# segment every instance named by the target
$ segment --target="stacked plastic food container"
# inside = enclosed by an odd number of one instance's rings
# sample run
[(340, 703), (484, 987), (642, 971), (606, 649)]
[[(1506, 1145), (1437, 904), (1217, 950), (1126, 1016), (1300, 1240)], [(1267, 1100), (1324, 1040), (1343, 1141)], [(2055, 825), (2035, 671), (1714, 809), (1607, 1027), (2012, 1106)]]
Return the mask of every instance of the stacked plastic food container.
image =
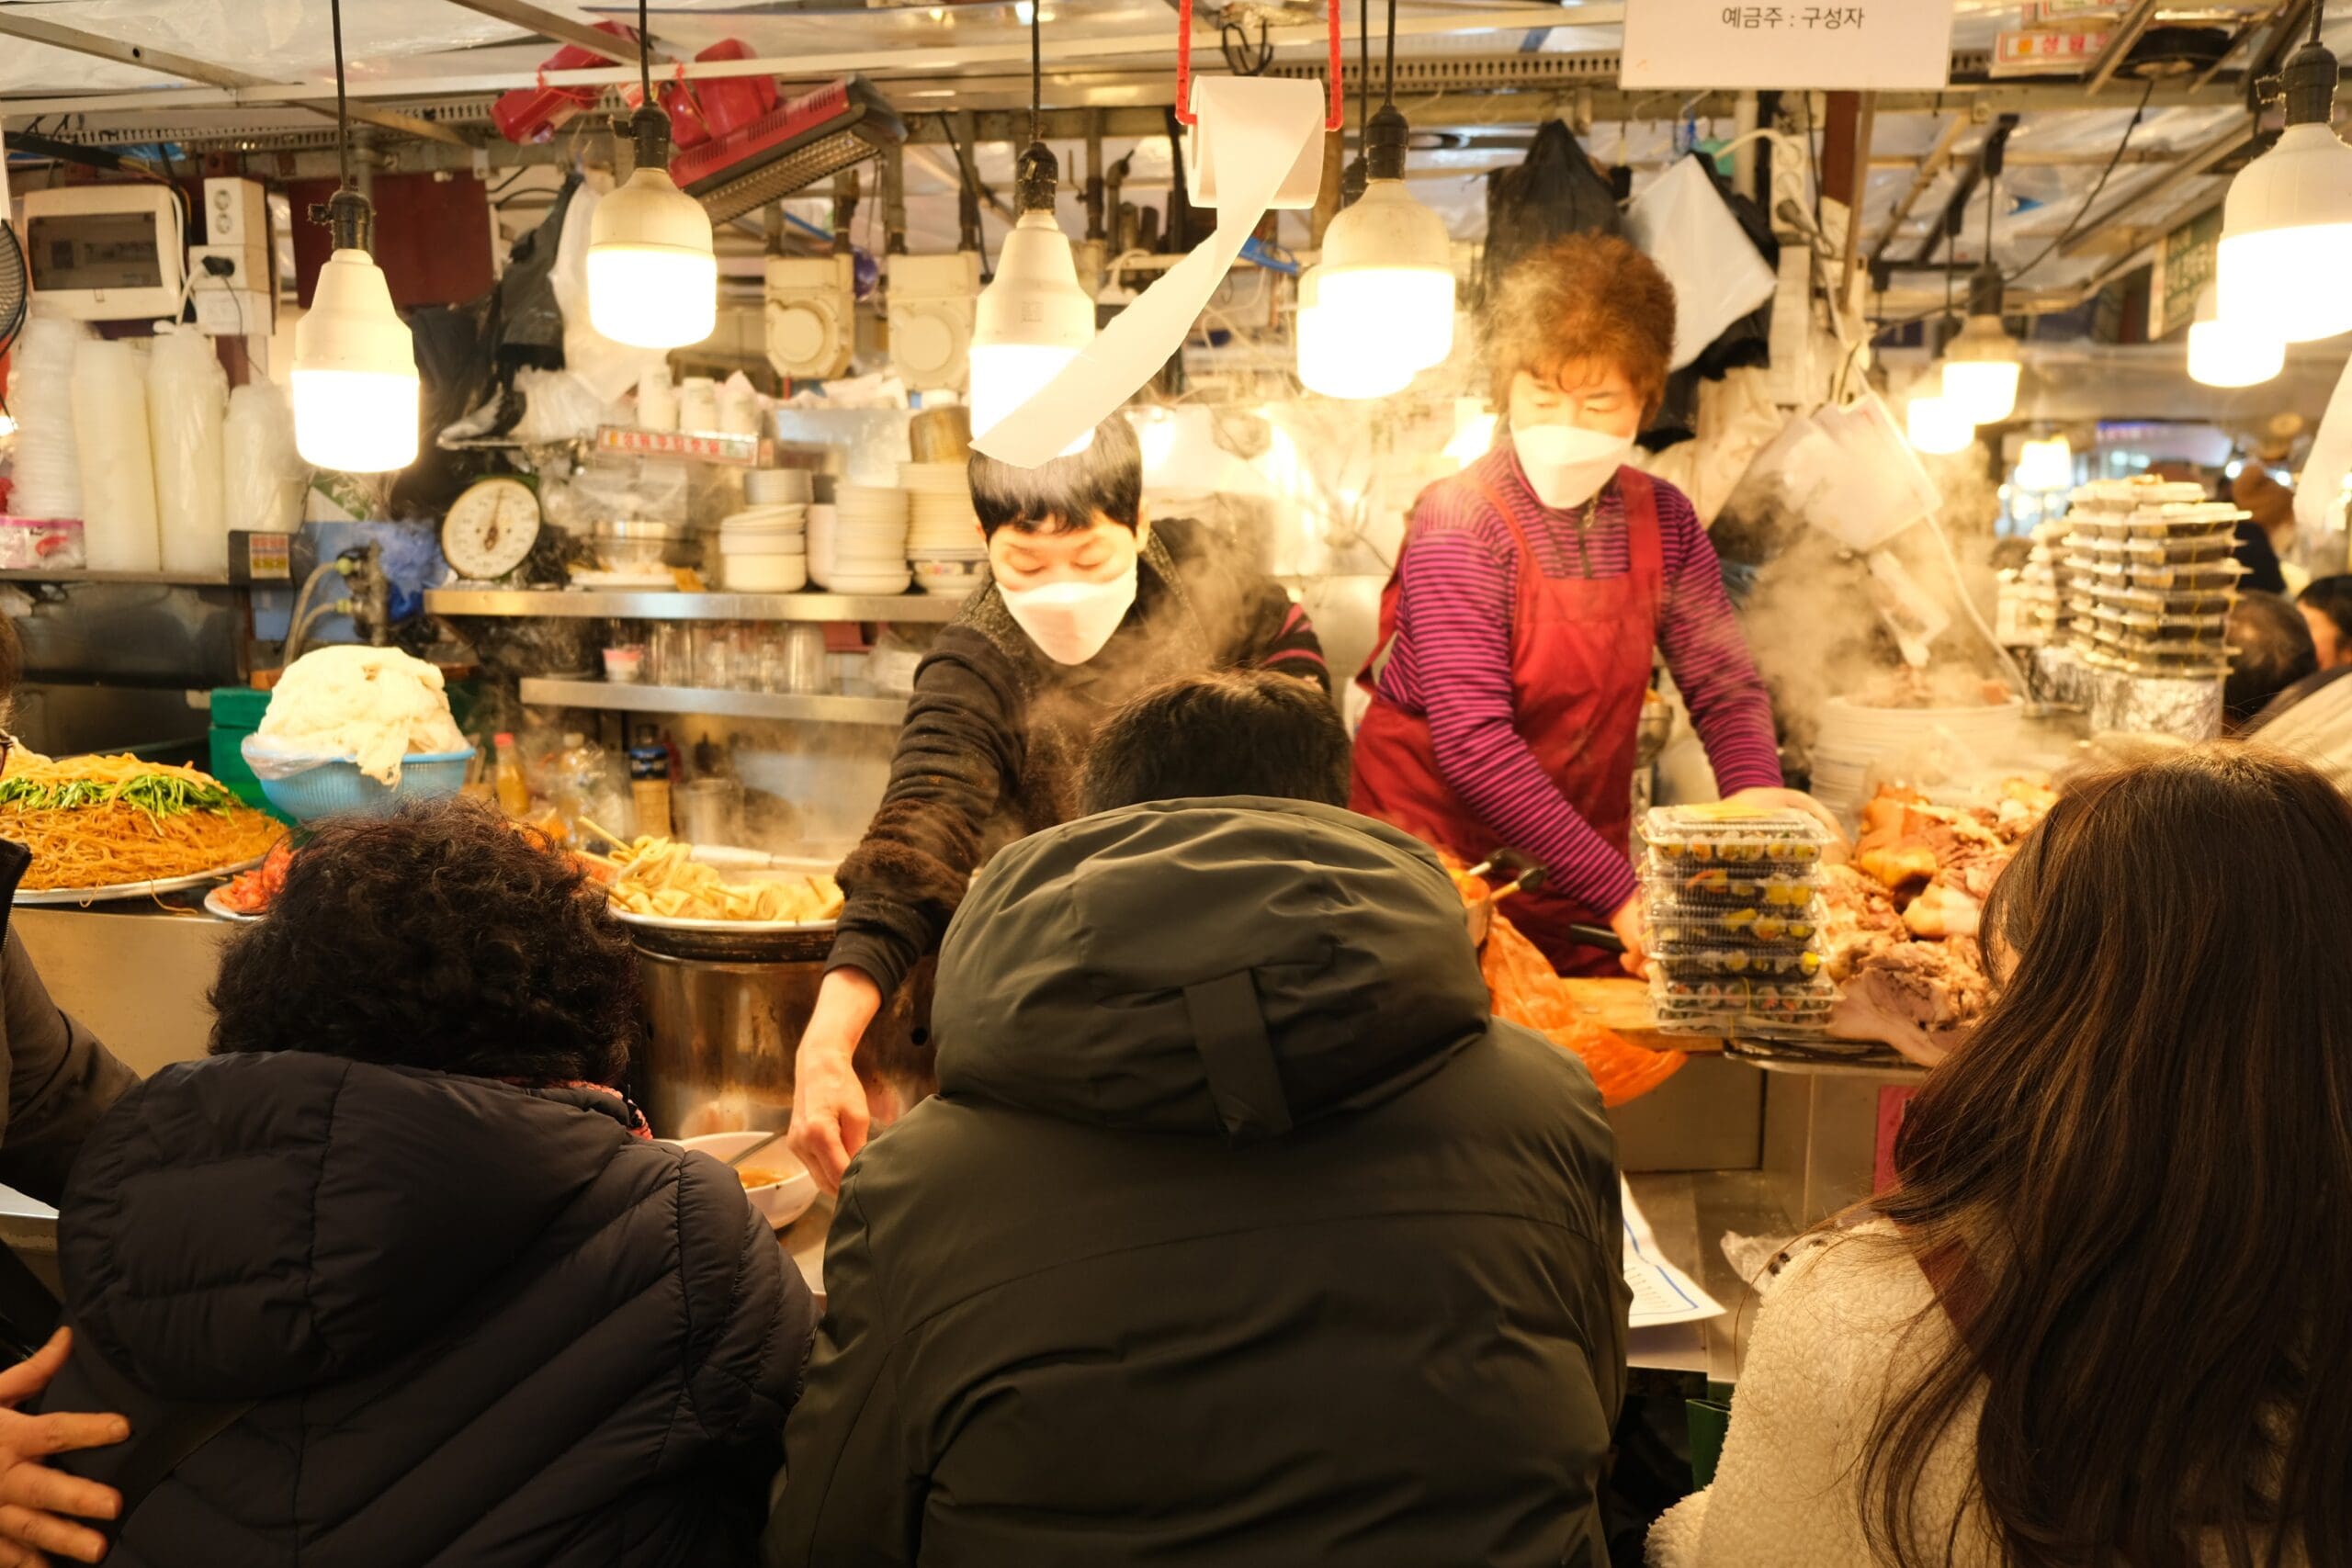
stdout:
[(1838, 992), (1824, 972), (1821, 862), (1828, 836), (1815, 820), (1799, 812), (1765, 812), (1711, 805), (1652, 808), (1643, 818), (1645, 901), (1652, 961), (1652, 1000), (1658, 1025), (1665, 1032), (1781, 1039), (1813, 1037), (1826, 1026)]
[(2250, 514), (2226, 502), (2211, 502), (2198, 484), (2143, 480), (2097, 481), (2075, 490), (2069, 512), (2065, 591), (2073, 646), (2086, 664), (2135, 676), (2211, 679), (2228, 674), (2227, 621), (2245, 568), (2233, 560), (2235, 525)]

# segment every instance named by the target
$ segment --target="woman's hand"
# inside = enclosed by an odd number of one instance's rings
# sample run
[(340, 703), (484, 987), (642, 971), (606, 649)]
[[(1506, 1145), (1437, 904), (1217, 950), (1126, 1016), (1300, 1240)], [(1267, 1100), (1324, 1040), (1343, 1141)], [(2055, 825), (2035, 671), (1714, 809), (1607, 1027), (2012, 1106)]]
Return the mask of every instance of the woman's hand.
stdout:
[(871, 1123), (871, 1109), (854, 1066), (856, 1048), (882, 1004), (881, 989), (864, 971), (846, 967), (828, 972), (796, 1053), (794, 1106), (786, 1145), (828, 1193), (837, 1193), (847, 1165), (865, 1142)]
[(1637, 978), (1647, 978), (1649, 962), (1646, 945), (1646, 927), (1642, 894), (1637, 891), (1610, 917), (1609, 924), (1623, 944), (1624, 950), (1620, 961), (1628, 974)]
[(129, 1423), (120, 1415), (61, 1412), (28, 1416), (16, 1408), (42, 1392), (68, 1357), (71, 1331), (61, 1328), (35, 1356), (0, 1371), (0, 1568), (50, 1568), (52, 1557), (85, 1562), (98, 1562), (108, 1551), (106, 1538), (63, 1516), (111, 1520), (119, 1516), (122, 1499), (114, 1488), (49, 1468), (42, 1461), (59, 1452), (119, 1444), (130, 1437)]
[(1832, 836), (1833, 841), (1841, 846), (1850, 847), (1843, 827), (1830, 811), (1807, 793), (1783, 788), (1758, 787), (1743, 790), (1726, 797), (1724, 803), (1763, 810), (1785, 810), (1801, 812), (1819, 822)]

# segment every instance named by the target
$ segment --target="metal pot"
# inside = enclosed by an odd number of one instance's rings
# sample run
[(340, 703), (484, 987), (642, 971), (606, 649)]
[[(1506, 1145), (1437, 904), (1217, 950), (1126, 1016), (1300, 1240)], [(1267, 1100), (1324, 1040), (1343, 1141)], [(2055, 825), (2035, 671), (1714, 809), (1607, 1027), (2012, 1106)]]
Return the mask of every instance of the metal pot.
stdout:
[(910, 419), (909, 434), (910, 454), (915, 462), (964, 462), (970, 457), (971, 430), (968, 407), (957, 403), (921, 410)]
[[(816, 1001), (833, 933), (819, 931), (741, 938), (696, 934), (682, 944), (667, 933), (638, 932), (648, 1043), (633, 1068), (633, 1092), (660, 1136), (684, 1136), (726, 1130), (783, 1128), (791, 1117), (795, 1053)], [(862, 1042), (854, 1064), (881, 1120), (916, 1102), (937, 1088), (928, 1031), (933, 966), (926, 961), (876, 1017)]]

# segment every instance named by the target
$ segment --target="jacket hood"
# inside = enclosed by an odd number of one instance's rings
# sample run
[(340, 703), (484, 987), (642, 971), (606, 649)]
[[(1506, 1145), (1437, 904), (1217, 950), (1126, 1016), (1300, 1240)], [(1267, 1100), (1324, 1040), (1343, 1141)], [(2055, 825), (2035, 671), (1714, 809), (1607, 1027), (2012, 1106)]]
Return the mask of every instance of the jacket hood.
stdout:
[(1489, 1027), (1488, 1001), (1457, 892), (1429, 850), (1406, 834), (1351, 812), (1306, 803), (1239, 797), (1155, 803), (1081, 819), (1023, 840), (992, 859), (972, 884), (943, 943), (933, 1012), (942, 1092), (1109, 1126), (1248, 1140), (1279, 1136), (1302, 1122), (1389, 1098), (1427, 1076)]
[(522, 1090), (498, 1082), (301, 1053), (232, 1055), (166, 1067), (125, 1096), (85, 1145), (70, 1179), (60, 1223), (61, 1264), (72, 1321), (118, 1370), (166, 1399), (262, 1399), (362, 1371), (438, 1330), (455, 1309), (492, 1285), (571, 1200), (632, 1143), (618, 1099), (582, 1089)]

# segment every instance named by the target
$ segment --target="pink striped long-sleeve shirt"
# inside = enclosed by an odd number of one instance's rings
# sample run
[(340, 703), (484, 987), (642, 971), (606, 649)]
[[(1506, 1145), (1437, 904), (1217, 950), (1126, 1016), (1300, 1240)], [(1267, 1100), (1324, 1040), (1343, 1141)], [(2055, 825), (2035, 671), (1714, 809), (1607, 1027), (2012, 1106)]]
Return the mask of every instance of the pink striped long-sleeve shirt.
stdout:
[[(1428, 719), (1440, 771), (1455, 794), (1493, 829), (1498, 840), (1547, 865), (1560, 892), (1602, 914), (1618, 908), (1637, 887), (1633, 867), (1557, 789), (1515, 728), (1510, 680), (1519, 554), (1510, 528), (1474, 484), (1446, 484), (1427, 491), (1416, 510), (1403, 558), (1396, 637), (1377, 683), (1381, 696)], [(1655, 480), (1665, 582), (1657, 640), (1724, 793), (1782, 784), (1768, 695), (1723, 586), (1718, 558), (1688, 497), (1669, 484)], [(1622, 496), (1613, 481), (1604, 491), (1589, 529), (1577, 515), (1550, 510), (1534, 498), (1507, 442), (1483, 459), (1477, 471), (1509, 502), (1544, 577), (1622, 578), (1630, 572), (1630, 549)]]

